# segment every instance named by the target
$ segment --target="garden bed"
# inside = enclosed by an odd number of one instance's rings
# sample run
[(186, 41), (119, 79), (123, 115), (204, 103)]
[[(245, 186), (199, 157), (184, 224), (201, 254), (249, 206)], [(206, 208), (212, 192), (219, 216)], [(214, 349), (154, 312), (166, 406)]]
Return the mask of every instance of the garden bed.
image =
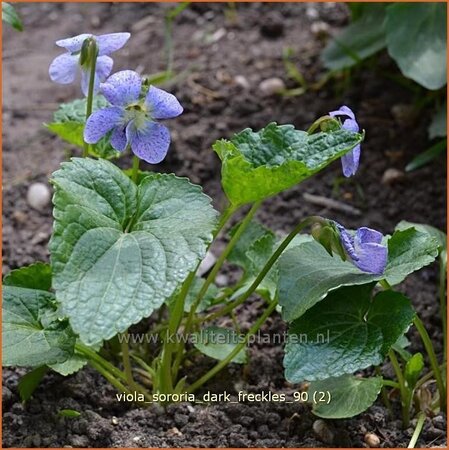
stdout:
[[(287, 97), (269, 93), (259, 84), (274, 77), (284, 80), (288, 89), (298, 87), (287, 75), (281, 54), (288, 46), (294, 50), (294, 62), (311, 85), (325, 74), (318, 57), (323, 45), (323, 33), (333, 33), (347, 22), (347, 12), (343, 4), (239, 4), (234, 11), (225, 4), (193, 4), (177, 18), (173, 34), (175, 71), (182, 74), (170, 88), (184, 105), (185, 113), (171, 124), (172, 146), (163, 164), (144, 168), (186, 176), (203, 186), (206, 193), (216, 200), (215, 207), (220, 210), (224, 199), (219, 182), (219, 160), (210, 148), (213, 142), (248, 127), (258, 130), (270, 122), (291, 123), (304, 130), (318, 117), (346, 103), (356, 110), (361, 127), (367, 130), (360, 169), (355, 177), (341, 184), (341, 168), (338, 161), (323, 173), (266, 202), (256, 217), (275, 231), (284, 234), (308, 214), (321, 214), (353, 228), (366, 225), (390, 234), (400, 220), (426, 223), (445, 230), (446, 162), (441, 158), (412, 173), (402, 172), (408, 161), (428, 147), (427, 137), (428, 114), (414, 115), (412, 109), (414, 93), (381, 74), (387, 71), (398, 72), (387, 57), (382, 56), (377, 70), (355, 70), (349, 80), (332, 79), (317, 91), (310, 90), (301, 96)], [(201, 404), (171, 404), (166, 412), (155, 406), (145, 409), (117, 401), (114, 389), (89, 368), (65, 379), (55, 374), (47, 375), (31, 400), (22, 405), (16, 388), (23, 369), (3, 369), (3, 447), (363, 447), (366, 433), (375, 433), (384, 447), (406, 447), (414, 429), (401, 429), (401, 421), (389, 419), (380, 399), (366, 412), (350, 420), (326, 420), (324, 433), (313, 431), (314, 417), (308, 406), (282, 403)], [(115, 70), (129, 68), (152, 74), (164, 69), (163, 16), (169, 5), (155, 4), (20, 4), (26, 30), (21, 35), (4, 28), (4, 137), (3, 144), (4, 178), (3, 273), (36, 260), (48, 261), (47, 242), (53, 225), (51, 204), (38, 212), (27, 205), (27, 189), (34, 181), (44, 182), (68, 155), (62, 150), (69, 147), (43, 129), (42, 122), (49, 122), (57, 101), (67, 101), (79, 95), (78, 86), (54, 86), (48, 78), (48, 66), (57, 51), (53, 41), (89, 30), (95, 33), (130, 31), (132, 44), (116, 60)], [(284, 381), (281, 346), (251, 346), (248, 366), (231, 365), (204, 388), (213, 392), (266, 391), (290, 393), (294, 387)], [(408, 278), (401, 288), (410, 298), (425, 323), (438, 353), (443, 350), (437, 291), (437, 267), (429, 266)], [(446, 441), (446, 417), (442, 413), (427, 421), (418, 444), (422, 446), (444, 446)], [(247, 329), (257, 316), (258, 301), (256, 297), (237, 312), (242, 329)], [(318, 205), (311, 195), (340, 201), (353, 207), (349, 212)], [(285, 324), (274, 314), (262, 330), (272, 333), (284, 331)], [(203, 371), (213, 363), (203, 355), (192, 372)], [(80, 418), (59, 417), (60, 409), (72, 409), (81, 412)], [(412, 351), (421, 350), (420, 338), (414, 331), (410, 336)], [(222, 275), (233, 278), (237, 274), (229, 268)], [(119, 165), (130, 166), (130, 158), (121, 159)], [(383, 367), (385, 374), (391, 374), (390, 366)]]

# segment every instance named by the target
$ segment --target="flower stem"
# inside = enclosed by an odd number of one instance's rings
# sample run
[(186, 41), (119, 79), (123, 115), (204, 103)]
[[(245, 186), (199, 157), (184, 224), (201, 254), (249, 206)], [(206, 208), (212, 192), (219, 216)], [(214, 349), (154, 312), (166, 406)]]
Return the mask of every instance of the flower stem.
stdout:
[(163, 349), (161, 366), (159, 372), (159, 384), (161, 393), (169, 393), (173, 392), (173, 387), (172, 356), (177, 347), (176, 343), (172, 342), (172, 338), (176, 335), (183, 316), (185, 299), (188, 291), (195, 276), (195, 272), (191, 272), (185, 281), (173, 307), (170, 312), (170, 316), (167, 333), (167, 339), (164, 343)]
[(129, 387), (132, 391), (137, 391), (136, 385), (133, 376), (132, 372), (132, 368), (129, 355), (129, 345), (126, 338), (129, 336), (127, 330), (121, 334), (119, 339), (121, 348), (123, 367), (124, 365), (124, 371), (126, 376), (126, 380)]
[[(219, 223), (213, 234), (214, 239), (216, 238), (229, 220), (238, 208), (230, 204), (225, 210), (222, 215), (220, 219)], [(176, 357), (173, 366), (173, 377), (176, 378), (178, 373), (179, 369), (184, 353), (185, 343), (182, 341), (178, 347)], [(183, 305), (191, 286), (195, 278), (195, 275), (198, 269), (201, 262), (199, 262), (196, 268), (192, 273), (192, 276), (187, 278), (184, 285), (182, 292), (180, 294)], [(193, 304), (188, 317), (189, 318), (191, 313), (193, 316), (199, 304), (195, 306), (195, 308), (192, 314)], [(188, 329), (186, 324), (186, 329), (190, 331), (190, 326), (189, 324)]]
[(314, 216), (310, 216), (298, 224), (293, 230), (282, 242), (267, 262), (249, 288), (242, 295), (232, 302), (230, 303), (220, 310), (205, 317), (206, 318), (199, 319), (200, 322), (213, 320), (232, 311), (235, 308), (245, 302), (256, 289), (286, 248), (298, 233), (299, 233), (305, 228), (317, 220), (321, 220), (321, 218)]
[(445, 262), (446, 257), (446, 251), (442, 251), (440, 255), (439, 266), (439, 291), (440, 309), (440, 313), (442, 322), (443, 334), (443, 357), (446, 361), (447, 353), (447, 327), (446, 294), (447, 265)]
[(140, 160), (136, 155), (133, 156), (132, 165), (132, 173), (131, 178), (133, 182), (137, 184), (138, 176), (139, 172)]
[(421, 337), (424, 346), (428, 355), (431, 367), (433, 371), (437, 385), (439, 393), (440, 399), (440, 407), (443, 412), (445, 410), (446, 402), (446, 390), (442, 375), (433, 346), (432, 342), (426, 330), (424, 325), (419, 317), (415, 315), (413, 322)]
[(248, 340), (250, 336), (256, 333), (277, 306), (277, 302), (272, 302), (262, 315), (254, 324), (248, 331), (244, 338), (228, 355), (228, 356), (217, 364), (209, 371), (189, 387), (186, 392), (190, 393), (195, 391), (230, 363), (235, 356), (247, 345)]
[[(94, 50), (92, 53), (90, 60), (90, 67), (89, 80), (88, 93), (86, 107), (86, 122), (92, 113), (93, 101), (95, 81), (96, 67), (97, 58), (98, 54), (98, 49), (96, 45), (93, 45)], [(90, 145), (84, 141), (83, 157), (88, 157)]]
[(425, 422), (426, 415), (422, 412), (420, 412), (418, 416), (418, 418), (416, 426), (412, 436), (409, 444), (407, 448), (414, 448), (416, 444)]
[(401, 368), (394, 352), (391, 348), (388, 354), (393, 368), (393, 369), (398, 380), (399, 388), (401, 395), (402, 414), (403, 420), (403, 426), (404, 428), (408, 427), (409, 422), (410, 418), (409, 403), (408, 399), (409, 395), (408, 390), (406, 386), (404, 377)]

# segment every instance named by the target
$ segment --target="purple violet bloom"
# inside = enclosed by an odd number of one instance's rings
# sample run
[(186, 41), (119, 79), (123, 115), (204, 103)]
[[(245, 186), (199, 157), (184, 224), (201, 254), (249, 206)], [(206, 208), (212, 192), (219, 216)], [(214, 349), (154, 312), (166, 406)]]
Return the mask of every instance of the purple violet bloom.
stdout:
[(379, 275), (383, 274), (387, 263), (388, 254), (388, 250), (386, 246), (381, 244), (383, 237), (382, 233), (372, 229), (365, 227), (358, 228), (353, 236), (343, 226), (335, 222), (340, 234), (340, 241), (348, 257), (354, 265), (362, 271)]
[(130, 33), (113, 33), (97, 36), (90, 34), (81, 34), (77, 36), (57, 41), (55, 44), (67, 50), (67, 52), (55, 58), (52, 62), (49, 68), (49, 74), (52, 81), (61, 84), (71, 84), (76, 78), (78, 70), (81, 67), (81, 85), (82, 91), (87, 97), (89, 81), (89, 68), (80, 65), (80, 56), (83, 43), (86, 39), (91, 37), (95, 39), (98, 47), (98, 55), (96, 65), (96, 74), (94, 84), (94, 93), (98, 92), (100, 83), (106, 80), (111, 72), (113, 64), (113, 60), (108, 55), (124, 46), (130, 37)]
[[(349, 177), (355, 174), (358, 169), (361, 151), (361, 146), (359, 144), (352, 149), (352, 150), (341, 157), (343, 173), (345, 177)], [(330, 117), (347, 116), (342, 125), (342, 128), (349, 131), (355, 132), (359, 132), (359, 125), (355, 119), (355, 115), (349, 107), (345, 106), (341, 106), (338, 110), (329, 112)]]
[(95, 111), (88, 119), (84, 131), (84, 141), (93, 144), (97, 143), (103, 136), (112, 131), (110, 139), (111, 144), (114, 149), (121, 152), (129, 145), (136, 156), (149, 163), (155, 164), (161, 162), (166, 156), (170, 142), (170, 136), (168, 128), (154, 120), (178, 117), (184, 111), (175, 96), (151, 85), (145, 98), (140, 98), (142, 83), (139, 74), (130, 70), (124, 70), (116, 73), (109, 77), (101, 86), (101, 92), (112, 106)]

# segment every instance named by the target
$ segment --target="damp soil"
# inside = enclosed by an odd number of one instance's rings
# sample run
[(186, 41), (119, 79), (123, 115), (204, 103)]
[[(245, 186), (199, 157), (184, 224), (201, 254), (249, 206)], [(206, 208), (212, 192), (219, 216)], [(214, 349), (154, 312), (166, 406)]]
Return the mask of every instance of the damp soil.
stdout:
[[(173, 35), (175, 72), (181, 75), (165, 86), (177, 95), (186, 110), (182, 116), (171, 122), (172, 146), (164, 164), (143, 168), (176, 173), (202, 185), (219, 210), (225, 202), (219, 183), (220, 164), (210, 145), (215, 141), (247, 127), (258, 129), (273, 121), (306, 129), (315, 118), (345, 103), (356, 111), (360, 124), (367, 130), (360, 170), (354, 178), (342, 180), (339, 162), (312, 179), (266, 202), (257, 218), (279, 233), (285, 233), (305, 215), (320, 214), (337, 220), (349, 227), (367, 225), (389, 234), (400, 220), (423, 222), (445, 229), (446, 161), (441, 158), (414, 172), (404, 173), (405, 164), (429, 146), (426, 133), (431, 111), (425, 108), (416, 114), (417, 93), (384, 74), (400, 75), (386, 55), (381, 55), (376, 66), (354, 70), (349, 78), (334, 78), (316, 90), (313, 86), (326, 74), (318, 57), (328, 34), (334, 34), (347, 23), (348, 13), (344, 4), (239, 4), (234, 8), (224, 4), (192, 4), (177, 18)], [(402, 429), (400, 420), (390, 418), (380, 400), (360, 416), (347, 420), (325, 420), (325, 433), (314, 433), (312, 425), (315, 419), (307, 405), (280, 402), (199, 404), (177, 403), (166, 407), (143, 408), (117, 400), (115, 390), (89, 367), (67, 378), (48, 373), (30, 401), (22, 405), (16, 384), (25, 369), (3, 369), (3, 447), (365, 447), (364, 436), (370, 431), (378, 436), (382, 447), (407, 447), (413, 428)], [(52, 85), (48, 79), (48, 63), (59, 53), (53, 41), (88, 30), (97, 34), (130, 30), (133, 38), (115, 57), (115, 70), (130, 68), (149, 74), (165, 69), (163, 18), (170, 4), (41, 4), (20, 4), (26, 31), (17, 34), (4, 26), (3, 35), (3, 272), (37, 261), (48, 261), (47, 243), (51, 232), (51, 204), (38, 211), (27, 206), (27, 188), (34, 182), (47, 182), (48, 176), (75, 151), (52, 136), (43, 127), (60, 101), (69, 101), (81, 95), (77, 86)], [(203, 388), (215, 392), (275, 392), (289, 394), (298, 387), (284, 381), (281, 346), (260, 344), (250, 347), (248, 366), (231, 365)], [(437, 296), (437, 269), (432, 265), (409, 277), (400, 289), (408, 294), (426, 325), (440, 355), (442, 337)], [(285, 49), (292, 48), (293, 60), (311, 87), (304, 95), (289, 97), (264, 92), (259, 83), (273, 77), (281, 78), (289, 89), (298, 88), (296, 82), (287, 77), (282, 57)], [(446, 416), (440, 414), (426, 421), (418, 446), (446, 446)], [(238, 310), (240, 327), (247, 330), (261, 309), (257, 298)], [(350, 212), (316, 204), (310, 194), (336, 200), (353, 207)], [(205, 357), (197, 357), (187, 373), (191, 377), (203, 372), (214, 363)], [(263, 332), (282, 332), (286, 327), (275, 313), (264, 326)], [(409, 335), (413, 351), (423, 350), (418, 336), (413, 331)], [(59, 410), (72, 409), (81, 412), (80, 418), (60, 417)], [(227, 267), (221, 279), (236, 277), (236, 272)], [(118, 162), (126, 167), (131, 161), (125, 157)], [(383, 372), (391, 375), (391, 367), (384, 365)], [(393, 397), (394, 408), (399, 409), (398, 399)]]

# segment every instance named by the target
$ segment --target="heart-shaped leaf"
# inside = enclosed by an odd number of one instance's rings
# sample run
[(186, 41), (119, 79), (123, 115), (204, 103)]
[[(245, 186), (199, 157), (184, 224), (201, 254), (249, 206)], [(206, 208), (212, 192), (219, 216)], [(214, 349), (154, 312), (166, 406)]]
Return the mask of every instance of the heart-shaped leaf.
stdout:
[(341, 129), (313, 134), (297, 130), (291, 125), (279, 125), (271, 123), (257, 133), (247, 129), (235, 135), (231, 141), (223, 140), (217, 141), (213, 147), (222, 161), (222, 186), (229, 200), (235, 205), (241, 205), (265, 199), (291, 187), (318, 172), (335, 160), (342, 156), (362, 141), (362, 135)]
[(74, 330), (85, 345), (94, 345), (124, 331), (131, 325), (148, 316), (166, 300), (205, 254), (216, 224), (216, 213), (210, 204), (210, 198), (203, 194), (200, 187), (193, 185), (187, 180), (172, 175), (151, 173), (137, 186), (118, 168), (107, 161), (75, 158), (53, 174), (53, 183), (55, 187), (54, 206), (55, 225), (50, 247), (54, 278), (53, 283), (64, 314), (68, 316)]
[(2, 335), (2, 361), (4, 366), (28, 366), (33, 367), (54, 364), (63, 362), (70, 358), (74, 351), (75, 337), (67, 320), (59, 320), (56, 313), (56, 304), (54, 294), (45, 291), (13, 286), (3, 286), (2, 316), (3, 320)]
[[(313, 413), (320, 417), (330, 419), (339, 419), (352, 417), (361, 413), (370, 407), (375, 401), (382, 388), (382, 377), (362, 378), (349, 375), (343, 375), (341, 376), (312, 382), (309, 388), (309, 398), (318, 398), (325, 397), (329, 391), (330, 397), (330, 402), (316, 402), (313, 406)], [(324, 396), (320, 393), (327, 393)]]
[(295, 383), (306, 380), (313, 381), (352, 373), (370, 366), (380, 364), (388, 351), (401, 335), (405, 333), (412, 321), (415, 314), (409, 300), (401, 294), (390, 290), (378, 293), (371, 301), (371, 293), (374, 283), (359, 286), (343, 287), (330, 293), (326, 299), (317, 304), (290, 325), (284, 360), (285, 376), (288, 381)]

